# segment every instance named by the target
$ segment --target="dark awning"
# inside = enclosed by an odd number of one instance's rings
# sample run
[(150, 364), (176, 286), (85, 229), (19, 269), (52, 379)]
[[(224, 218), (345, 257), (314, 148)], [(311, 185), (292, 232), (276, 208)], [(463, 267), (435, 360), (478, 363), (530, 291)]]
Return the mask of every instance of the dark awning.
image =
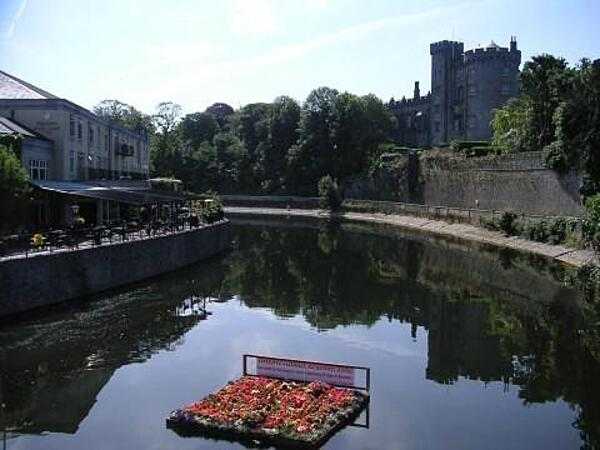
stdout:
[(187, 196), (173, 192), (168, 192), (152, 190), (137, 186), (125, 186), (117, 182), (113, 184), (108, 183), (96, 184), (92, 182), (48, 181), (33, 181), (32, 183), (35, 187), (46, 191), (64, 195), (113, 201), (138, 206), (159, 203), (183, 202), (189, 199)]

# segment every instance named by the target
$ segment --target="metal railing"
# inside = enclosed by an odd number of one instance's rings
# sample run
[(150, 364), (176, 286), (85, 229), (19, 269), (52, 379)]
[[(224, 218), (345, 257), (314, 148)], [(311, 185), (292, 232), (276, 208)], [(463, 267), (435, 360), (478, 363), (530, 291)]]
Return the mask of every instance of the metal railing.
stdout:
[(171, 222), (154, 221), (150, 222), (140, 222), (134, 221), (113, 223), (99, 226), (83, 228), (52, 229), (34, 233), (24, 233), (5, 236), (0, 236), (0, 259), (29, 257), (37, 254), (73, 250), (129, 241), (148, 239), (196, 229), (208, 225), (196, 217), (187, 217), (187, 218)]

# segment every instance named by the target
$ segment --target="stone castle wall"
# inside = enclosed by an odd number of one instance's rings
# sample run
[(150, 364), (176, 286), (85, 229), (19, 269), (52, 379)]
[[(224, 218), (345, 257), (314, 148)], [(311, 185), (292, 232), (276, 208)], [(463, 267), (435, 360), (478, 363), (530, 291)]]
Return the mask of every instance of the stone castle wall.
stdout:
[(166, 273), (215, 255), (227, 249), (231, 241), (231, 225), (227, 220), (198, 229), (166, 236), (69, 251), (39, 254), (28, 258), (8, 259), (0, 261), (0, 317), (92, 294)]
[(476, 158), (465, 158), (448, 153), (433, 155), (427, 152), (411, 165), (409, 160), (417, 155), (395, 155), (393, 164), (384, 164), (370, 176), (354, 180), (346, 186), (345, 193), (348, 198), (394, 201), (426, 205), (488, 210), (510, 210), (532, 215), (561, 215), (578, 216), (584, 214), (578, 191), (581, 176), (574, 172), (562, 175), (546, 167), (544, 152), (532, 152)]

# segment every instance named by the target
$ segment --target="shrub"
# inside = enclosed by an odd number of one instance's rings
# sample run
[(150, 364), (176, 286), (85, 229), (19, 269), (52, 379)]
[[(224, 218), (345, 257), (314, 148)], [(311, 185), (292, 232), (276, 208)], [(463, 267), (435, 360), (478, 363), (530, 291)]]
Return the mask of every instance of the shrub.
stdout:
[(515, 213), (507, 211), (503, 213), (498, 224), (498, 228), (502, 231), (508, 236), (516, 234), (516, 225), (515, 221), (517, 217)]
[(565, 241), (567, 233), (567, 223), (566, 219), (562, 218), (557, 218), (550, 224), (549, 229), (549, 242), (555, 245)]
[(219, 198), (215, 194), (205, 201), (201, 214), (203, 222), (209, 224), (216, 222), (224, 218), (224, 213), (222, 204)]
[(324, 209), (332, 211), (338, 210), (342, 203), (342, 196), (337, 182), (329, 175), (320, 178), (318, 185), (318, 191), (320, 199), (320, 206)]
[(585, 242), (592, 246), (595, 251), (600, 251), (600, 194), (597, 194), (588, 198), (585, 203), (586, 215), (585, 219), (582, 224), (582, 232)]

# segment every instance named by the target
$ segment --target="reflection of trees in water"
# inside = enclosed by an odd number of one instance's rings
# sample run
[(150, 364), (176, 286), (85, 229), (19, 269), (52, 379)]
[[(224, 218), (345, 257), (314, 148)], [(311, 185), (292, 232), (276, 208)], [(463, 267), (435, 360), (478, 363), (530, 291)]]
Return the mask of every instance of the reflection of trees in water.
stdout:
[(92, 302), (83, 303), (75, 308), (68, 306), (64, 309), (0, 329), (0, 396), (6, 405), (5, 426), (23, 432), (34, 433), (46, 430), (73, 433), (94, 404), (97, 395), (118, 367), (133, 362), (142, 362), (158, 351), (164, 349), (171, 350), (181, 343), (185, 333), (200, 320), (202, 316), (175, 317), (176, 309), (193, 295), (209, 295), (219, 289), (223, 272), (220, 260), (214, 260), (209, 267), (213, 270), (195, 270), (191, 268), (122, 294), (114, 294)]
[[(224, 280), (230, 291), (239, 292), (247, 306), (270, 307), (277, 314), (283, 316), (302, 314), (310, 325), (322, 330), (355, 323), (371, 325), (382, 317), (411, 323), (414, 327), (423, 325), (429, 332), (427, 377), (441, 383), (452, 383), (460, 377), (490, 381), (502, 381), (520, 386), (519, 396), (528, 404), (564, 398), (578, 409), (577, 427), (581, 430), (584, 441), (597, 445), (600, 434), (600, 390), (596, 381), (600, 373), (598, 336), (600, 314), (588, 304), (581, 302), (577, 293), (562, 286), (554, 279), (553, 269), (543, 269), (549, 276), (534, 272), (529, 265), (506, 252), (500, 253), (492, 273), (486, 274), (478, 255), (445, 248), (441, 250), (411, 239), (395, 240), (357, 233), (342, 233), (337, 226), (324, 226), (319, 230), (290, 230), (268, 228), (238, 228), (239, 249), (228, 258), (232, 268)], [(504, 289), (498, 289), (495, 279), (499, 284), (514, 281)]]
[(519, 385), (519, 394), (524, 402), (538, 403), (563, 398), (578, 409), (576, 425), (591, 448), (600, 442), (600, 389), (597, 382), (600, 372), (600, 314), (594, 305), (581, 302), (575, 292), (560, 285), (545, 267), (542, 272), (532, 269), (529, 263), (506, 252), (499, 258), (448, 244), (430, 244), (418, 239), (392, 239), (361, 232), (346, 233), (343, 226), (329, 224), (315, 230), (262, 227), (238, 227), (236, 249), (230, 255), (166, 276), (124, 294), (105, 295), (100, 300), (0, 329), (0, 386), (7, 408), (8, 424), (30, 432), (45, 430), (74, 432), (93, 404), (98, 393), (120, 365), (149, 358), (154, 352), (174, 347), (198, 320), (197, 316), (175, 317), (175, 310), (192, 296), (226, 299), (237, 293), (248, 306), (269, 307), (282, 318), (302, 314), (311, 325), (320, 330), (351, 324), (374, 325), (381, 317), (410, 323), (415, 337), (418, 325), (428, 330), (428, 378), (441, 383), (452, 383), (461, 377), (491, 381), (499, 380)]

